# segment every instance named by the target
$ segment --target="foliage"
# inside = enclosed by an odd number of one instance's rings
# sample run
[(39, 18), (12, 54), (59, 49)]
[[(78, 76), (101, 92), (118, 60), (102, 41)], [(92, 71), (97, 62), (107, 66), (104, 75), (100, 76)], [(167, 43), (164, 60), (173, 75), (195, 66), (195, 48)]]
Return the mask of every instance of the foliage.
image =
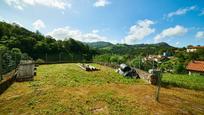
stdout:
[(169, 60), (164, 62), (159, 66), (162, 71), (164, 72), (179, 73), (185, 73), (186, 72), (185, 69), (185, 64), (183, 63), (182, 62), (179, 58), (174, 58)]
[(110, 57), (112, 57), (108, 54), (103, 54), (105, 55), (98, 55), (94, 57), (94, 61), (97, 62), (110, 62)]
[[(82, 43), (71, 38), (68, 39), (63, 41), (59, 40), (57, 41), (53, 38), (50, 36), (43, 36), (39, 31), (33, 32), (30, 31), (26, 29), (15, 24), (9, 24), (5, 22), (0, 22), (0, 44), (5, 46), (6, 47), (10, 50), (13, 48), (18, 48), (24, 53), (36, 60), (36, 59), (40, 58), (45, 60), (45, 55), (48, 54), (55, 54), (53, 55), (52, 55), (52, 59), (58, 59), (53, 61), (58, 61), (59, 59), (59, 53), (61, 53), (71, 55), (71, 60), (70, 57), (67, 61), (73, 60), (77, 61), (81, 60), (85, 60), (89, 61), (93, 59), (92, 58), (96, 53), (96, 51), (89, 48), (89, 46)], [(46, 60), (49, 61), (51, 60)]]
[(102, 62), (111, 63), (118, 64), (125, 63), (127, 61), (127, 57), (125, 56), (115, 55), (105, 54), (103, 55), (98, 55), (94, 57), (94, 61), (97, 62)]
[(135, 58), (131, 60), (130, 65), (137, 68), (141, 68), (142, 64), (141, 57), (135, 57)]
[(35, 63), (40, 64), (42, 64), (46, 62), (42, 59), (37, 59), (35, 62)]
[[(171, 46), (166, 43), (159, 43), (157, 44), (138, 44), (134, 45), (120, 44), (107, 44), (103, 46), (105, 47), (101, 47), (97, 48), (100, 50), (101, 54), (105, 54), (103, 53), (110, 54), (123, 55), (127, 55), (133, 58), (136, 56), (146, 56), (152, 54), (163, 54), (164, 51), (168, 51), (171, 55), (174, 55), (174, 50), (177, 49)], [(101, 46), (100, 44), (104, 44), (105, 43), (97, 42), (98, 43), (93, 43), (93, 45), (90, 42), (89, 46), (93, 46), (95, 47), (95, 44), (99, 44), (99, 46)]]
[(15, 48), (13, 48), (10, 50), (4, 46), (0, 46), (1, 55), (0, 55), (2, 59), (0, 63), (1, 64), (2, 64), (3, 73), (2, 71), (3, 75), (4, 74), (14, 69), (15, 68), (16, 68), (20, 61), (22, 56), (22, 54), (20, 50), (21, 49)]

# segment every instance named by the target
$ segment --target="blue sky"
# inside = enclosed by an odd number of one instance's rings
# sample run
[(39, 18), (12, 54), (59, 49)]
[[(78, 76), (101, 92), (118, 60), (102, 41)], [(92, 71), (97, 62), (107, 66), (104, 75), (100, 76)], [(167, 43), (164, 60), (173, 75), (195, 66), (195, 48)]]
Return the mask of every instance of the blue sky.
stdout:
[(0, 0), (0, 19), (10, 23), (14, 22), (32, 31), (38, 30), (45, 35), (50, 35), (57, 39), (63, 39), (71, 37), (78, 40), (86, 42), (101, 41), (106, 41), (114, 43), (125, 43), (130, 44), (149, 43), (166, 42), (173, 46), (182, 47), (190, 44), (195, 45), (204, 45), (204, 0)]

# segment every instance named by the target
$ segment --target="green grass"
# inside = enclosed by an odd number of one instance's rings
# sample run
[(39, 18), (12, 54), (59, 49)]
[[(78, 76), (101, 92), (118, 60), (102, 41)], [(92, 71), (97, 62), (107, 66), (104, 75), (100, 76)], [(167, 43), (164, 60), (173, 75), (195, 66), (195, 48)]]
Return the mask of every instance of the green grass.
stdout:
[(100, 66), (96, 64), (91, 64), (94, 65), (96, 67), (101, 69), (103, 71), (98, 71), (88, 72), (81, 69), (80, 68), (77, 64), (71, 64), (69, 65), (63, 64), (57, 66), (56, 68), (56, 65), (42, 65), (38, 72), (41, 76), (40, 76), (42, 80), (31, 83), (32, 85), (36, 85), (36, 86), (44, 84), (54, 84), (57, 86), (75, 87), (89, 85), (99, 85), (111, 83), (122, 83), (127, 84), (144, 83), (144, 81), (143, 80), (135, 79), (131, 79), (125, 78), (117, 73), (112, 69), (108, 67)]
[(29, 115), (38, 114), (42, 115), (47, 114), (49, 115), (62, 114), (116, 114), (127, 115), (134, 114), (138, 115), (139, 114), (143, 115), (150, 114), (204, 114), (204, 91), (199, 91), (189, 90), (181, 88), (161, 88), (160, 95), (160, 103), (156, 102), (154, 97), (155, 93), (155, 86), (148, 84), (142, 80), (138, 79), (131, 79), (125, 78), (117, 73), (116, 73), (114, 69), (108, 67), (95, 64), (91, 64), (100, 69), (100, 71), (88, 72), (83, 70), (78, 66), (74, 62), (69, 64), (63, 64), (41, 65), (37, 68), (37, 75), (34, 79), (34, 81), (26, 82), (16, 82), (9, 87), (0, 97), (0, 114), (12, 114), (16, 115), (20, 114)]
[(175, 74), (165, 73), (164, 75), (163, 73), (162, 84), (165, 86), (171, 86), (184, 88), (198, 90), (204, 90), (204, 76), (198, 75), (194, 75), (190, 76), (186, 74)]

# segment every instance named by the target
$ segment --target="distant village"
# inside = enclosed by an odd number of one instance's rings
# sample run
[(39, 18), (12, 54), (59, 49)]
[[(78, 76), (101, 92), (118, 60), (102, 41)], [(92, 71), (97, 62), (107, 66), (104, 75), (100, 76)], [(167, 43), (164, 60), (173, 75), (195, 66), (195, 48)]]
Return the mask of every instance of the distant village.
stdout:
[[(186, 69), (188, 71), (189, 75), (192, 75), (192, 73), (196, 73), (204, 75), (204, 61), (196, 60), (192, 60), (187, 64)], [(172, 59), (176, 58), (173, 56), (168, 52), (164, 52), (163, 55), (149, 55), (143, 58), (142, 61), (142, 62), (149, 61), (154, 61), (158, 63), (163, 63), (161, 62), (167, 61), (171, 59)], [(204, 46), (190, 46), (186, 48), (186, 53), (191, 53), (195, 52), (199, 49), (203, 49), (204, 51)], [(168, 70), (168, 72), (174, 71), (172, 70)]]

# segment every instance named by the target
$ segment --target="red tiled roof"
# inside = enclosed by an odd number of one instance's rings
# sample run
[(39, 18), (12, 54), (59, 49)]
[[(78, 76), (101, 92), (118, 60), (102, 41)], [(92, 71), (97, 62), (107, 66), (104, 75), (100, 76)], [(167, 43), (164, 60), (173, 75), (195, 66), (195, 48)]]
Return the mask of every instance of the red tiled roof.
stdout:
[(204, 72), (204, 61), (192, 61), (190, 62), (189, 62), (186, 68), (188, 70), (195, 71)]

